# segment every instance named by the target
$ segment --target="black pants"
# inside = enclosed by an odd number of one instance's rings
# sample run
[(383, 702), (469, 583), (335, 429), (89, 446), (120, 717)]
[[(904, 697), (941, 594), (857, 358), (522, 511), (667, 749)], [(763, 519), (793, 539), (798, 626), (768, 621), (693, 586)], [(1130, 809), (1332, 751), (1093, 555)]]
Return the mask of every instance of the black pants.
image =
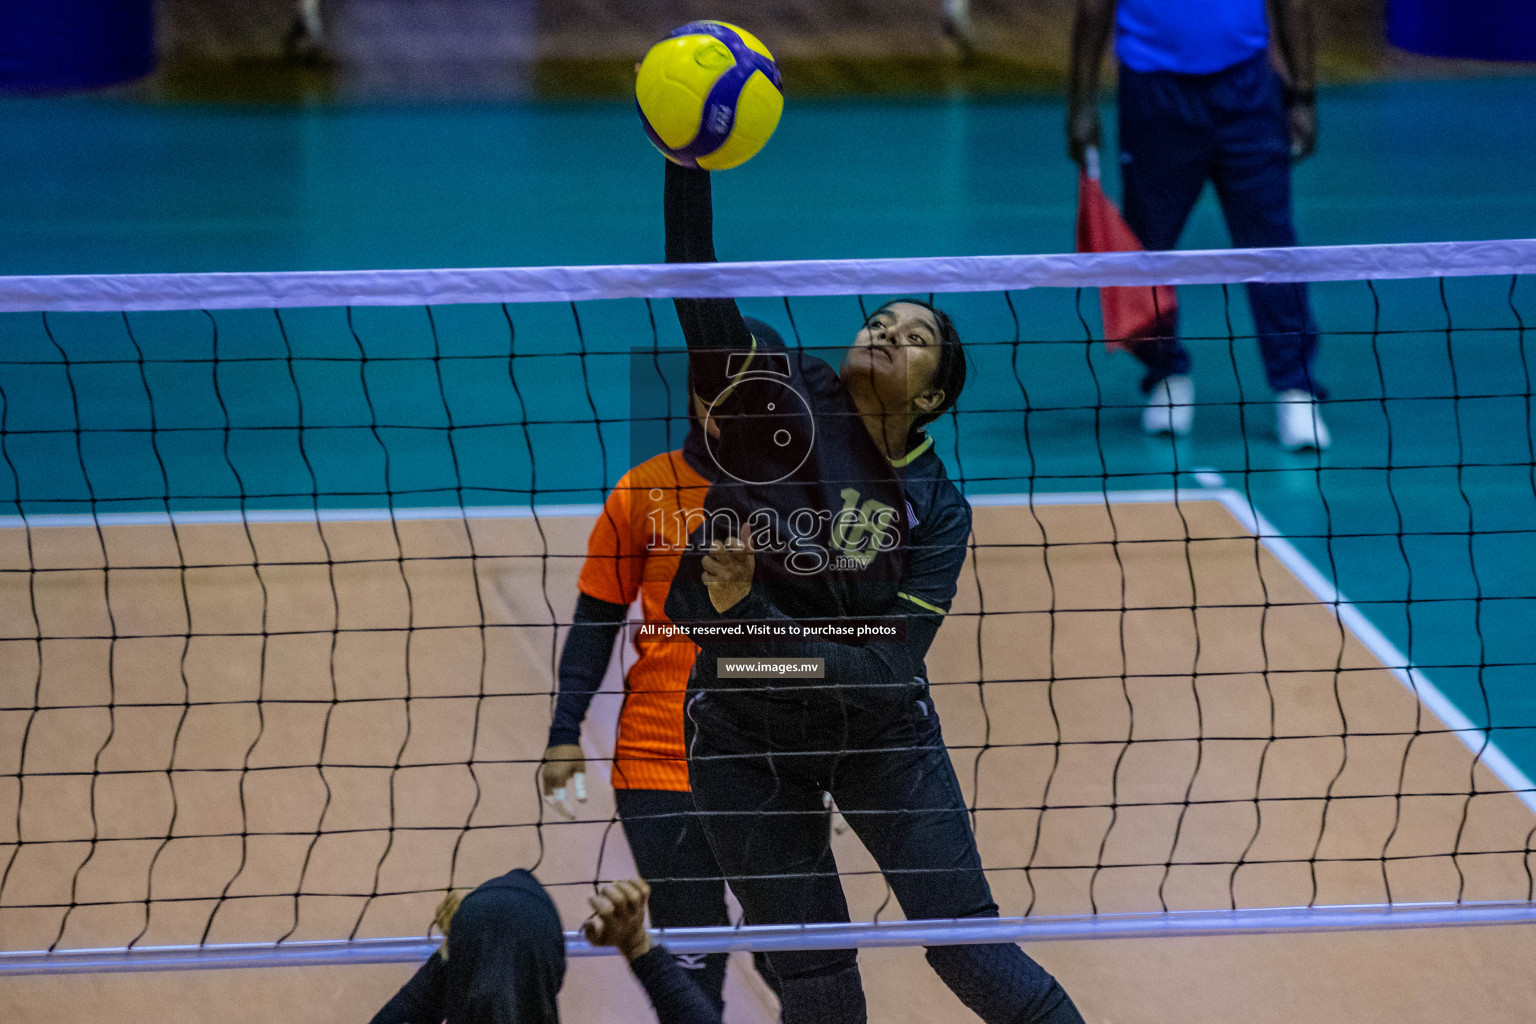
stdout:
[[(1141, 73), (1121, 68), (1118, 96), (1125, 221), (1148, 251), (1173, 249), (1207, 179), (1213, 183), (1235, 247), (1283, 247), (1296, 245), (1291, 198), (1291, 160), (1282, 84), (1264, 52), (1213, 74)], [(1319, 344), (1318, 330), (1311, 313), (1305, 284), (1247, 284), (1247, 289), (1268, 382), (1275, 391), (1298, 389), (1320, 393), (1312, 368)], [(1170, 375), (1188, 373), (1192, 359), (1180, 341), (1172, 338), (1135, 348), (1147, 369), (1145, 388)]]
[[(688, 792), (657, 790), (615, 789), (618, 814), (639, 873), (651, 885), (650, 912), (652, 923), (659, 928), (710, 927), (731, 925), (725, 899), (725, 882)], [(723, 991), (728, 953), (708, 954), (682, 954), (676, 958), (712, 1002), (723, 1009)], [(778, 991), (777, 982), (761, 953), (754, 957), (759, 971), (774, 991)]]
[[(822, 791), (830, 792), (850, 825), (874, 857), (908, 919), (996, 917), (998, 910), (983, 872), (964, 802), (931, 700), (922, 698), (887, 722), (872, 722), (824, 698), (794, 703), (749, 695), (698, 692), (690, 694), (685, 727), (694, 800), (716, 856), (751, 925), (848, 921), (848, 910), (831, 852), (829, 812), (822, 806)], [(988, 1024), (1081, 1022), (1074, 1005), (1054, 979), (1015, 945), (931, 947), (926, 956), (943, 981)], [(773, 952), (768, 960), (779, 977), (786, 1024), (856, 1024), (866, 1019), (855, 950)]]

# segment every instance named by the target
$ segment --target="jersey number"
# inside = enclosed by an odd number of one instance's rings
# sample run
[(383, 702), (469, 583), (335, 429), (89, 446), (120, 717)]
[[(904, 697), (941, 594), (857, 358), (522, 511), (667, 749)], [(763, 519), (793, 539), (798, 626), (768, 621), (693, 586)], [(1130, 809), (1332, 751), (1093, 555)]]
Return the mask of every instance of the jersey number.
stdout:
[(860, 568), (867, 568), (879, 553), (896, 547), (899, 542), (899, 534), (895, 527), (897, 520), (895, 509), (890, 505), (872, 498), (860, 502), (860, 493), (852, 487), (841, 490), (844, 505), (833, 518), (831, 536), (833, 548), (841, 555)]

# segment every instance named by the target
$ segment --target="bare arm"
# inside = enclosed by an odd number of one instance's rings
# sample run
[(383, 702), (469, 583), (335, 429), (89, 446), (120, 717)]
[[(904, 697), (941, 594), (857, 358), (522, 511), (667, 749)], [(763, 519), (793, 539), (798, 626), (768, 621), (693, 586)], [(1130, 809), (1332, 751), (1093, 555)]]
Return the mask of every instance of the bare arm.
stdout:
[(1098, 103), (1101, 64), (1114, 20), (1116, 0), (1078, 0), (1073, 25), (1069, 78), (1068, 147), (1071, 158), (1080, 165), (1084, 165), (1086, 148), (1100, 146)]
[(1311, 155), (1316, 146), (1315, 79), (1315, 44), (1312, 0), (1268, 0), (1275, 33), (1275, 43), (1288, 85), (1287, 107), (1292, 157), (1299, 160)]

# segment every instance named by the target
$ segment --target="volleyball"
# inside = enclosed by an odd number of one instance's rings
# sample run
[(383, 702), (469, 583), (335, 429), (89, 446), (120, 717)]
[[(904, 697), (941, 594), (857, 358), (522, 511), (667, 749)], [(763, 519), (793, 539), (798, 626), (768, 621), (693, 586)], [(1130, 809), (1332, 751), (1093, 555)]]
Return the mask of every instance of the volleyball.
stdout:
[(774, 133), (783, 109), (780, 73), (769, 50), (752, 34), (734, 25), (715, 21), (698, 21), (680, 27), (650, 49), (640, 65), (636, 82), (636, 99), (641, 121), (651, 141), (669, 159), (681, 165), (721, 171), (741, 165), (757, 153)]

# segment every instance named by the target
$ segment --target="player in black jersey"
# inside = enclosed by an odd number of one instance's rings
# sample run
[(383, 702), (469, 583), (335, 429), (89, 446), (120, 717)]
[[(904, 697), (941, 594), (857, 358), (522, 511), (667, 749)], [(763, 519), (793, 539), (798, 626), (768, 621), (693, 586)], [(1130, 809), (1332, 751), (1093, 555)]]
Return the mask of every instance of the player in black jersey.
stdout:
[[(439, 907), (433, 924), (443, 932), (444, 943), (377, 1013), (369, 1024), (553, 1024), (559, 1024), (557, 996), (565, 978), (566, 950), (559, 915), (547, 892), (529, 871), (517, 869), (487, 881), (461, 898), (451, 894)], [(660, 1024), (721, 1024), (721, 1010), (682, 970), (663, 946), (654, 943), (644, 927), (650, 887), (638, 878), (605, 886), (589, 900), (594, 912), (581, 929), (593, 945), (618, 947), (644, 988)]]
[[(909, 920), (998, 916), (927, 685), (924, 659), (955, 593), (970, 531), (971, 508), (946, 474), (922, 427), (954, 405), (966, 378), (958, 334), (947, 316), (923, 301), (901, 300), (882, 306), (865, 322), (838, 369), (801, 351), (787, 351), (774, 332), (748, 327), (731, 299), (678, 299), (675, 304), (689, 349), (692, 382), (721, 426), (719, 443), (711, 449), (721, 471), (705, 500), (711, 521), (690, 539), (670, 592), (665, 611), (675, 623), (762, 623), (884, 616), (905, 619), (904, 639), (849, 643), (818, 640), (783, 643), (702, 637), (690, 684), (685, 724), (693, 795), (713, 850), (751, 925), (847, 921), (848, 912), (830, 849), (827, 791), (877, 861)], [(930, 947), (926, 957), (944, 982), (988, 1024), (1080, 1024), (1082, 1019), (1061, 985), (1014, 944)], [(861, 1024), (867, 1017), (855, 950), (771, 952), (787, 1024)], [(665, 190), (667, 260), (672, 263), (714, 261), (709, 174), (668, 163)], [(722, 676), (718, 659), (733, 657), (824, 658), (824, 680), (767, 680)]]

